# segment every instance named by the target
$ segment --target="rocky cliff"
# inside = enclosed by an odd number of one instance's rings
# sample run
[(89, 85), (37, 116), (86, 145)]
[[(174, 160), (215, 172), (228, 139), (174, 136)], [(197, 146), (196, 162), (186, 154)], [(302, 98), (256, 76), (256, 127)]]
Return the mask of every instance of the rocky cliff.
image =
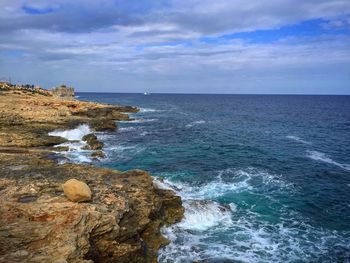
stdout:
[[(176, 223), (184, 216), (181, 199), (169, 190), (158, 189), (153, 183), (152, 177), (146, 172), (138, 170), (122, 172), (99, 168), (89, 165), (68, 164), (60, 165), (56, 162), (56, 155), (51, 152), (52, 146), (63, 141), (60, 137), (47, 136), (48, 132), (58, 128), (70, 128), (82, 123), (87, 123), (96, 130), (110, 131), (116, 128), (114, 120), (126, 120), (130, 118), (123, 112), (136, 112), (137, 108), (97, 104), (89, 102), (58, 100), (53, 97), (30, 93), (22, 90), (1, 90), (0, 96), (0, 262), (155, 262), (158, 249), (169, 242), (160, 234), (160, 226)], [(62, 191), (62, 183), (72, 178), (83, 181), (91, 188), (92, 200), (88, 202), (77, 203), (68, 200)]]

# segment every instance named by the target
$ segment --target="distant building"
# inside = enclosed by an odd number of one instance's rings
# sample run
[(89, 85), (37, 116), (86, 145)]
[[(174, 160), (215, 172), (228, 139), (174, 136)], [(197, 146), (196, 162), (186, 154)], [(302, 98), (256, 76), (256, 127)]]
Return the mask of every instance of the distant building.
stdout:
[(61, 85), (61, 86), (53, 88), (51, 91), (53, 95), (59, 97), (63, 99), (74, 99), (75, 95), (74, 88), (65, 86), (66, 85)]

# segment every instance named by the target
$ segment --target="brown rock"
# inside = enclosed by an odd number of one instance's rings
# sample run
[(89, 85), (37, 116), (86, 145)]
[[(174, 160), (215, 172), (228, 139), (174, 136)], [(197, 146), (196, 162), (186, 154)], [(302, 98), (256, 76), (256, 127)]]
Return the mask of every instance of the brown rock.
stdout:
[(88, 134), (84, 136), (83, 136), (82, 140), (86, 142), (89, 145), (84, 146), (83, 149), (86, 150), (101, 150), (103, 148), (104, 144), (103, 142), (98, 141), (96, 135), (92, 134)]
[(78, 202), (87, 201), (91, 200), (91, 191), (87, 184), (81, 181), (75, 179), (71, 179), (67, 181), (62, 185), (62, 186), (64, 193), (71, 201)]
[(98, 158), (105, 158), (106, 156), (103, 151), (96, 151), (92, 153), (91, 156), (91, 157)]
[[(68, 129), (84, 123), (97, 130), (112, 130), (116, 128), (115, 120), (126, 120), (130, 117), (124, 112), (137, 112), (137, 108), (98, 104), (89, 102), (60, 99), (43, 90), (33, 92), (25, 87), (4, 86), (0, 84), (0, 239), (0, 262), (71, 262), (142, 263), (157, 262), (157, 249), (169, 242), (160, 233), (160, 227), (179, 221), (184, 216), (180, 198), (170, 191), (155, 188), (152, 177), (144, 171), (137, 170), (125, 172), (120, 172), (88, 165), (70, 164), (57, 164), (52, 153), (55, 149), (51, 146), (67, 141), (61, 137), (48, 136), (48, 132), (57, 129)], [(62, 184), (67, 195), (66, 181), (74, 177), (82, 185), (86, 195), (91, 201), (91, 189), (94, 194), (93, 202), (85, 203), (72, 202), (63, 195)], [(79, 196), (78, 200), (84, 200)]]
[(82, 140), (87, 142), (88, 143), (92, 142), (97, 140), (96, 134), (95, 136), (92, 132), (91, 134), (88, 134), (82, 137)]

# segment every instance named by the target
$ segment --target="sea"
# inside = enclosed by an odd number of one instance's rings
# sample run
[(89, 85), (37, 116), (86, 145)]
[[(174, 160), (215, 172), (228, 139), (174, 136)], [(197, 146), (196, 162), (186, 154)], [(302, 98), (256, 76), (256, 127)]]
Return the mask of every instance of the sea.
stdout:
[[(141, 112), (130, 115), (132, 121), (118, 122), (118, 131), (98, 134), (99, 139), (105, 143), (104, 151), (108, 158), (97, 160), (89, 158), (90, 152), (81, 149), (83, 142), (69, 142), (70, 151), (63, 153), (64, 161), (87, 163), (119, 170), (142, 169), (152, 173), (159, 188), (171, 189), (181, 196), (185, 210), (185, 217), (180, 223), (162, 229), (163, 234), (172, 242), (160, 250), (158, 258), (160, 262), (350, 262), (350, 96), (263, 95), (135, 94), (100, 93), (78, 93), (78, 99), (113, 104), (138, 106)], [(76, 141), (91, 131), (87, 125), (82, 125), (73, 130), (57, 131), (53, 133)]]

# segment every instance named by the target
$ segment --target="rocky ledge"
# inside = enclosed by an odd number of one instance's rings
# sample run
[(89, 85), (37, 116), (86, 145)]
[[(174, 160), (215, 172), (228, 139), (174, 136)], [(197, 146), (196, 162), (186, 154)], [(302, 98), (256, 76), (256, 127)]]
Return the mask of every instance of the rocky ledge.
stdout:
[[(88, 102), (58, 100), (53, 97), (19, 91), (0, 90), (0, 258), (0, 262), (148, 262), (157, 262), (157, 250), (169, 242), (160, 234), (160, 227), (180, 221), (184, 212), (180, 198), (171, 191), (159, 189), (154, 185), (152, 177), (144, 171), (136, 170), (121, 172), (87, 165), (71, 164), (57, 165), (51, 146), (62, 142), (63, 138), (46, 136), (48, 132), (58, 128), (70, 128), (83, 123), (87, 123), (97, 130), (108, 130), (115, 129), (115, 120), (126, 120), (130, 117), (123, 112), (136, 112), (137, 108), (97, 104)], [(62, 186), (66, 181), (73, 178), (86, 183), (91, 191), (91, 200), (84, 202), (72, 202), (64, 194)], [(94, 141), (95, 137), (89, 136)]]

